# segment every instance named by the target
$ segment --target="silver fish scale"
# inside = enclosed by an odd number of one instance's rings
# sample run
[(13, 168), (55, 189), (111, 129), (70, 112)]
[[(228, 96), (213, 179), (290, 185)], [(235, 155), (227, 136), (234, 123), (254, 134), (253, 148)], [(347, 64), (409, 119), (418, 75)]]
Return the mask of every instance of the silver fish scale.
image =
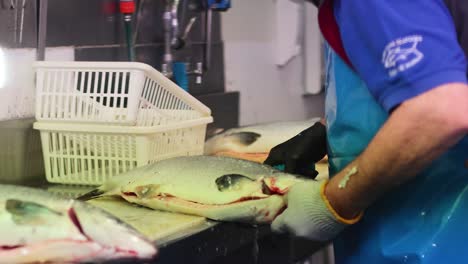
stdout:
[(70, 199), (61, 199), (54, 196), (50, 194), (43, 190), (35, 189), (31, 188), (12, 185), (0, 185), (0, 201), (4, 201), (10, 199), (14, 199), (24, 201), (34, 202), (39, 203), (50, 208), (54, 210), (61, 211), (66, 211), (72, 205), (73, 201)]
[(130, 172), (121, 176), (126, 177), (136, 177), (130, 180), (148, 178), (152, 182), (156, 181), (159, 183), (174, 183), (180, 180), (198, 182), (201, 180), (207, 180), (213, 183), (218, 177), (229, 174), (240, 174), (255, 180), (263, 176), (269, 176), (279, 171), (269, 166), (253, 162), (237, 159), (225, 157), (203, 156), (189, 156), (187, 157), (180, 157), (163, 160), (158, 162)]

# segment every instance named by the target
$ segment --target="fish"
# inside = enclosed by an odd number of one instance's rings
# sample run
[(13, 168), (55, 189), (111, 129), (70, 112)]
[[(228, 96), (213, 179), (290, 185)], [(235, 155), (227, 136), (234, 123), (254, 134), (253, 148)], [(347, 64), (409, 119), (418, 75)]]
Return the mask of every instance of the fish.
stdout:
[(132, 228), (106, 212), (89, 204), (77, 200), (61, 198), (40, 189), (11, 185), (0, 185), (0, 263), (70, 263), (103, 261), (114, 259), (149, 259), (155, 257), (157, 253), (157, 249), (153, 242), (148, 240)]
[(236, 158), (200, 155), (171, 158), (140, 167), (114, 177), (110, 179), (96, 189), (78, 198), (83, 201), (108, 196), (120, 197), (129, 202), (157, 210), (202, 216), (214, 220), (253, 223), (269, 223), (286, 208), (284, 196), (292, 185), (308, 180), (297, 175), (285, 173), (270, 166)]
[(225, 156), (249, 160), (261, 163), (266, 159), (271, 149), (276, 146), (290, 139), (320, 120), (320, 118), (312, 118), (312, 119), (301, 121), (275, 122), (229, 129), (223, 132), (213, 136), (207, 139), (204, 146), (204, 155)]

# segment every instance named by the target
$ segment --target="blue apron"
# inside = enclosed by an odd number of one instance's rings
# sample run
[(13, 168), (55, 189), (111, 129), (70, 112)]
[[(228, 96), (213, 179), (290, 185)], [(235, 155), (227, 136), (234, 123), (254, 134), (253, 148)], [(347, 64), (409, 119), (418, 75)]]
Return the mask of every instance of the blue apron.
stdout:
[[(468, 263), (468, 169), (463, 166), (468, 157), (468, 137), (465, 137), (461, 142), (446, 153), (413, 180), (394, 190), (367, 210), (362, 220), (357, 224), (345, 230), (334, 243), (336, 263), (376, 263), (380, 264), (401, 263), (432, 263), (436, 264), (447, 263)], [(388, 115), (372, 96), (361, 79), (329, 48), (327, 48), (326, 114), (329, 150), (330, 175), (333, 175), (342, 169), (362, 152), (388, 117)]]

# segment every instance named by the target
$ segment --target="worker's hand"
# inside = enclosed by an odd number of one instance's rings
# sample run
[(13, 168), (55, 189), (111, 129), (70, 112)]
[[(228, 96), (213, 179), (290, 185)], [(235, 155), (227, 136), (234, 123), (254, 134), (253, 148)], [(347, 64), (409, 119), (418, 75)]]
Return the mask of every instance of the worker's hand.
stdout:
[(314, 168), (314, 164), (322, 159), (327, 154), (326, 133), (326, 128), (322, 123), (318, 122), (311, 127), (303, 131), (291, 139), (272, 148), (268, 157), (264, 163), (273, 166), (285, 164), (285, 172), (289, 173), (305, 175), (314, 178), (317, 174)]
[(355, 218), (350, 220), (340, 217), (331, 206), (324, 194), (324, 192), (327, 181), (315, 181), (309, 180), (309, 181), (298, 183), (292, 186), (286, 195), (287, 209), (274, 220), (271, 225), (272, 230), (280, 233), (288, 232), (296, 236), (302, 237), (317, 241), (328, 241), (332, 239), (347, 226), (356, 223), (361, 218), (362, 214)]

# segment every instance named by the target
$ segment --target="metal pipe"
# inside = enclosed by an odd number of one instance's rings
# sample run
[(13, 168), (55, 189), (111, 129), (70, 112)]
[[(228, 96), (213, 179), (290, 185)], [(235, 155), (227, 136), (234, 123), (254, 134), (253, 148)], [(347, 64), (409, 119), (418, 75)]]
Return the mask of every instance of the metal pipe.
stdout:
[(189, 34), (193, 26), (197, 19), (196, 17), (192, 17), (188, 23), (181, 38), (182, 38), (182, 40), (186, 41), (187, 37), (188, 39), (188, 34)]
[(10, 9), (14, 11), (14, 41), (16, 44), (17, 40), (18, 22), (18, 11), (16, 9), (18, 5), (18, 0), (12, 0), (10, 5)]
[(140, 25), (141, 19), (139, 19), (139, 17), (142, 11), (143, 7), (145, 4), (145, 0), (140, 0), (140, 1), (138, 5), (137, 11), (135, 15), (135, 30), (133, 34), (132, 40), (133, 46), (135, 46), (137, 41)]
[(47, 34), (47, 18), (48, 0), (40, 0), (39, 3), (39, 15), (38, 28), (38, 32), (37, 37), (38, 35), (37, 46), (37, 60), (41, 61), (45, 59), (46, 36)]
[(208, 8), (206, 12), (206, 17), (205, 24), (206, 22), (205, 39), (205, 52), (204, 65), (205, 71), (209, 70), (209, 69), (211, 65), (211, 53), (212, 33), (212, 9)]
[(21, 8), (20, 23), (19, 41), (19, 44), (23, 45), (23, 35), (24, 23), (24, 19), (26, 4), (26, 0), (22, 0)]
[(131, 23), (132, 19), (132, 15), (131, 14), (128, 14), (124, 15), (124, 25), (126, 38), (127, 46), (128, 60), (131, 61), (135, 61), (135, 53), (133, 44), (132, 39), (132, 27)]
[(172, 45), (176, 45), (177, 41), (178, 41), (179, 31), (178, 10), (180, 0), (173, 0), (171, 8), (171, 20), (172, 38), (171, 43)]
[(129, 61), (134, 61), (135, 59), (135, 53), (134, 49), (132, 35), (133, 37), (132, 30), (132, 15), (134, 14), (135, 10), (135, 4), (134, 0), (120, 0), (119, 2), (119, 6), (120, 12), (123, 16), (125, 32), (127, 48), (128, 58)]
[(173, 60), (171, 50), (172, 32), (171, 34), (172, 15), (171, 0), (166, 0), (166, 6), (165, 11), (163, 14), (164, 36), (164, 51), (162, 69), (162, 73), (167, 77), (171, 77), (172, 75), (172, 66)]

